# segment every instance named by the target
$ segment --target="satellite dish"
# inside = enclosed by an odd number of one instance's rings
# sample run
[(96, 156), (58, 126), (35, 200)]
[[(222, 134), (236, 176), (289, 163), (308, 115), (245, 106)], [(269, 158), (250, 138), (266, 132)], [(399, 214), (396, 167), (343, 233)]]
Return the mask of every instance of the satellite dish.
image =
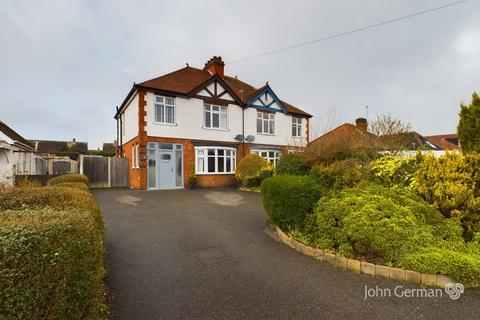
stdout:
[(246, 141), (249, 142), (253, 142), (255, 139), (256, 138), (252, 135), (248, 135), (246, 138)]
[(237, 141), (242, 142), (244, 140), (244, 136), (240, 134), (236, 135), (234, 139)]

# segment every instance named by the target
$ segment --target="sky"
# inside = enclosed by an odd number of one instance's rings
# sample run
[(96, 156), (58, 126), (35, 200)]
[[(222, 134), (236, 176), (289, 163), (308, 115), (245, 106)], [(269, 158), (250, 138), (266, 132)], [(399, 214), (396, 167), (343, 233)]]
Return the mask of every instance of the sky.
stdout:
[(187, 62), (192, 66), (201, 68), (212, 55), (220, 55), (226, 63), (225, 72), (257, 87), (263, 86), (267, 81), (280, 98), (313, 114), (312, 135), (316, 136), (339, 124), (367, 116), (371, 122), (378, 115), (389, 114), (410, 124), (414, 130), (424, 135), (452, 133), (456, 130), (460, 102), (469, 102), (473, 91), (480, 91), (480, 0), (473, 0), (451, 7), (365, 31), (262, 57), (234, 63), (228, 62), (350, 30), (446, 4), (454, 0), (394, 0), (248, 1), (204, 1), (48, 0), (37, 1), (0, 0), (0, 119), (28, 139), (42, 139), (88, 141), (90, 149), (96, 149), (104, 142), (113, 142), (116, 136), (115, 107), (121, 104), (133, 84), (182, 68)]

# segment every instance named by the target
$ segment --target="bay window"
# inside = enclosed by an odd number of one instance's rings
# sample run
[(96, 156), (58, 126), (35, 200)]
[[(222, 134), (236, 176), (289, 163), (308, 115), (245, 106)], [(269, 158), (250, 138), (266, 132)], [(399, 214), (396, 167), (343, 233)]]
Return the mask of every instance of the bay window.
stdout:
[(272, 136), (275, 132), (275, 118), (274, 120), (275, 114), (273, 113), (261, 112), (257, 112), (257, 133), (264, 134), (272, 134)]
[(196, 174), (231, 174), (235, 173), (236, 163), (236, 149), (232, 148), (216, 147), (195, 147), (195, 164)]
[(174, 98), (159, 96), (155, 96), (155, 122), (163, 124), (175, 124), (175, 102)]
[(205, 104), (204, 107), (204, 128), (223, 129), (225, 130), (228, 129), (228, 108), (224, 106), (220, 106)]
[(292, 136), (295, 137), (301, 137), (302, 135), (302, 118), (292, 116)]

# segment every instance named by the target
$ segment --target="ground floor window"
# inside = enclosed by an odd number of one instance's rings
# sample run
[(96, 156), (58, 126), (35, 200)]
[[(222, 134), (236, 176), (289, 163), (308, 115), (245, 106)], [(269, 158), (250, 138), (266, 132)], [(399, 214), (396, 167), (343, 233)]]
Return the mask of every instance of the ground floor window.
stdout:
[(275, 150), (252, 150), (252, 154), (256, 154), (270, 162), (271, 164), (276, 165), (281, 156), (281, 151)]
[(236, 149), (232, 148), (218, 147), (196, 147), (195, 150), (195, 166), (197, 174), (231, 174), (235, 172), (236, 164)]

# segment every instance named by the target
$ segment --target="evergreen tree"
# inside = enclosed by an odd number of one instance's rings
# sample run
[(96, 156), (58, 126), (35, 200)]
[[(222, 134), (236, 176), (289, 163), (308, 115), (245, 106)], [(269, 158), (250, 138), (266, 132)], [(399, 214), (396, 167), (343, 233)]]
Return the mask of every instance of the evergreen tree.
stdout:
[(470, 105), (461, 104), (461, 110), (459, 114), (460, 117), (459, 122), (457, 129), (458, 136), (462, 151), (467, 152), (480, 152), (480, 97), (475, 91), (472, 95), (472, 101)]

